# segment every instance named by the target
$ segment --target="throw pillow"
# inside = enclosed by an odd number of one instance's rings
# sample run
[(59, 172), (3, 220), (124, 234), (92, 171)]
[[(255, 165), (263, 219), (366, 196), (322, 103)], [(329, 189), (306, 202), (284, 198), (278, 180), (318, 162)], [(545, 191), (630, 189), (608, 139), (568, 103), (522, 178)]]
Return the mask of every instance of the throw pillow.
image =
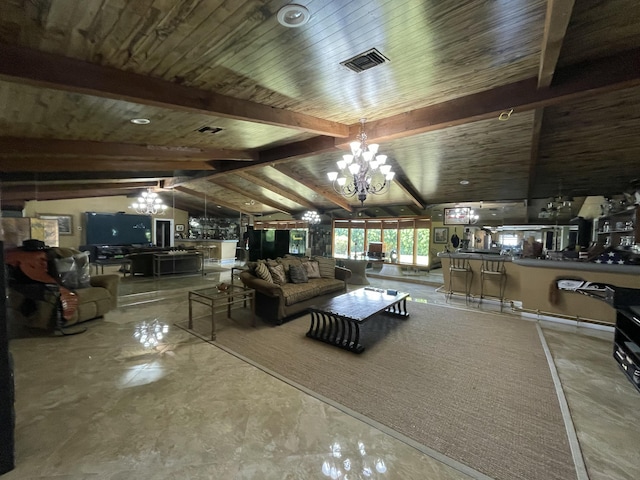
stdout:
[(259, 262), (256, 267), (255, 272), (258, 277), (270, 283), (274, 283), (274, 281), (272, 277), (269, 269), (265, 263)]
[(279, 258), (277, 262), (283, 265), (285, 273), (289, 273), (290, 266), (294, 265), (299, 266), (301, 265), (301, 261), (299, 258), (295, 257), (286, 257), (282, 258)]
[(320, 275), (323, 278), (335, 278), (335, 273), (336, 259), (329, 257), (315, 257), (314, 260), (318, 262)]
[(284, 269), (283, 265), (276, 265), (274, 266), (270, 266), (268, 267), (272, 277), (274, 283), (279, 285), (283, 285), (287, 283), (287, 278)]
[(308, 279), (315, 278), (321, 278), (318, 262), (316, 261), (310, 261), (306, 262), (303, 262), (303, 267), (305, 270), (307, 274)]
[(87, 288), (91, 286), (90, 281), (90, 269), (89, 252), (84, 252), (73, 255), (73, 258), (75, 263), (75, 267), (77, 274), (77, 288)]
[(55, 259), (55, 266), (59, 281), (59, 284), (69, 289), (74, 290), (78, 288), (78, 278), (75, 266), (74, 256), (63, 258), (59, 258)]
[(295, 265), (291, 264), (289, 270), (289, 274), (292, 283), (296, 284), (303, 283), (308, 283), (308, 279), (307, 275), (306, 270), (302, 265)]

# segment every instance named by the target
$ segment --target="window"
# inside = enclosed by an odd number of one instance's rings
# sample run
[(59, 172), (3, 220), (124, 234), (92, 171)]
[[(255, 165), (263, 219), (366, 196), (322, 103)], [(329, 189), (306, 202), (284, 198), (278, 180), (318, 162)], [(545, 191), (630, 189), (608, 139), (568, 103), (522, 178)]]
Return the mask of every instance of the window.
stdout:
[(364, 240), (365, 234), (365, 228), (351, 228), (350, 231), (349, 256), (354, 258), (358, 255), (362, 255), (365, 250)]
[(519, 245), (519, 239), (518, 235), (514, 234), (501, 234), (499, 238), (500, 244), (503, 246), (510, 246), (514, 247)]
[(403, 228), (399, 230), (400, 238), (400, 242), (399, 263), (414, 263), (413, 259), (414, 259), (413, 251), (414, 249), (414, 228)]
[(416, 247), (416, 264), (428, 266), (429, 264), (429, 254), (430, 232), (429, 228), (417, 228), (416, 231), (417, 246)]
[(386, 258), (390, 258), (392, 251), (395, 251), (397, 255), (397, 244), (398, 232), (396, 228), (392, 229), (386, 228), (383, 231), (383, 249), (386, 254)]
[(349, 228), (334, 228), (334, 241), (333, 256), (337, 258), (348, 258)]
[(360, 258), (366, 254), (370, 243), (382, 243), (382, 251), (385, 259), (390, 259), (393, 251), (395, 255), (395, 261), (399, 263), (418, 265), (429, 265), (430, 220), (426, 218), (398, 218), (396, 219), (341, 219), (333, 221), (333, 256), (337, 258)]

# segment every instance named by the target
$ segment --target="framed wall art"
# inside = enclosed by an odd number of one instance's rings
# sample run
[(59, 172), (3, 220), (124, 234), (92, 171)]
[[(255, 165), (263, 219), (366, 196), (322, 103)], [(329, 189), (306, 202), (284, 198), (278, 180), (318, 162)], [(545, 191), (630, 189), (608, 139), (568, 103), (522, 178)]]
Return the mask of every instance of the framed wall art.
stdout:
[(58, 235), (73, 235), (73, 219), (72, 215), (50, 214), (39, 214), (37, 218), (52, 220), (56, 220), (58, 224)]
[(449, 229), (446, 227), (435, 227), (433, 230), (433, 243), (445, 244), (448, 243), (448, 233)]
[(443, 224), (448, 225), (467, 225), (470, 223), (470, 219), (471, 209), (468, 207), (458, 207), (454, 208), (445, 208), (444, 211)]

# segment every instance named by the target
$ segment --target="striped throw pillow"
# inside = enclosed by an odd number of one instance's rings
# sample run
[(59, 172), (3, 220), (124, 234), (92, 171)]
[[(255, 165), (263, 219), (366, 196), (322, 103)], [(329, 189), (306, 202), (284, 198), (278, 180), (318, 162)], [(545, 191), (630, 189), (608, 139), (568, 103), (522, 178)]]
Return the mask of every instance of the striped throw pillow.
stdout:
[(270, 283), (274, 283), (274, 281), (269, 270), (269, 269), (265, 263), (261, 262), (259, 262), (256, 267), (255, 272), (258, 277)]
[(335, 278), (335, 273), (336, 259), (329, 257), (315, 257), (314, 260), (318, 262), (320, 275), (323, 278)]

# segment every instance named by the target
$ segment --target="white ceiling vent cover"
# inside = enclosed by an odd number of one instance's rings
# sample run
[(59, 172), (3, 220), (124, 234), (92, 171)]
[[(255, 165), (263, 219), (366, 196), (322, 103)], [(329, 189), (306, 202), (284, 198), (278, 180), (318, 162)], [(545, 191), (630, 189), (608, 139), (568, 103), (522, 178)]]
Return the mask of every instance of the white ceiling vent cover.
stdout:
[(342, 65), (358, 73), (359, 73), (389, 61), (390, 60), (380, 53), (377, 49), (373, 48), (363, 53), (357, 55), (347, 60), (339, 63)]

